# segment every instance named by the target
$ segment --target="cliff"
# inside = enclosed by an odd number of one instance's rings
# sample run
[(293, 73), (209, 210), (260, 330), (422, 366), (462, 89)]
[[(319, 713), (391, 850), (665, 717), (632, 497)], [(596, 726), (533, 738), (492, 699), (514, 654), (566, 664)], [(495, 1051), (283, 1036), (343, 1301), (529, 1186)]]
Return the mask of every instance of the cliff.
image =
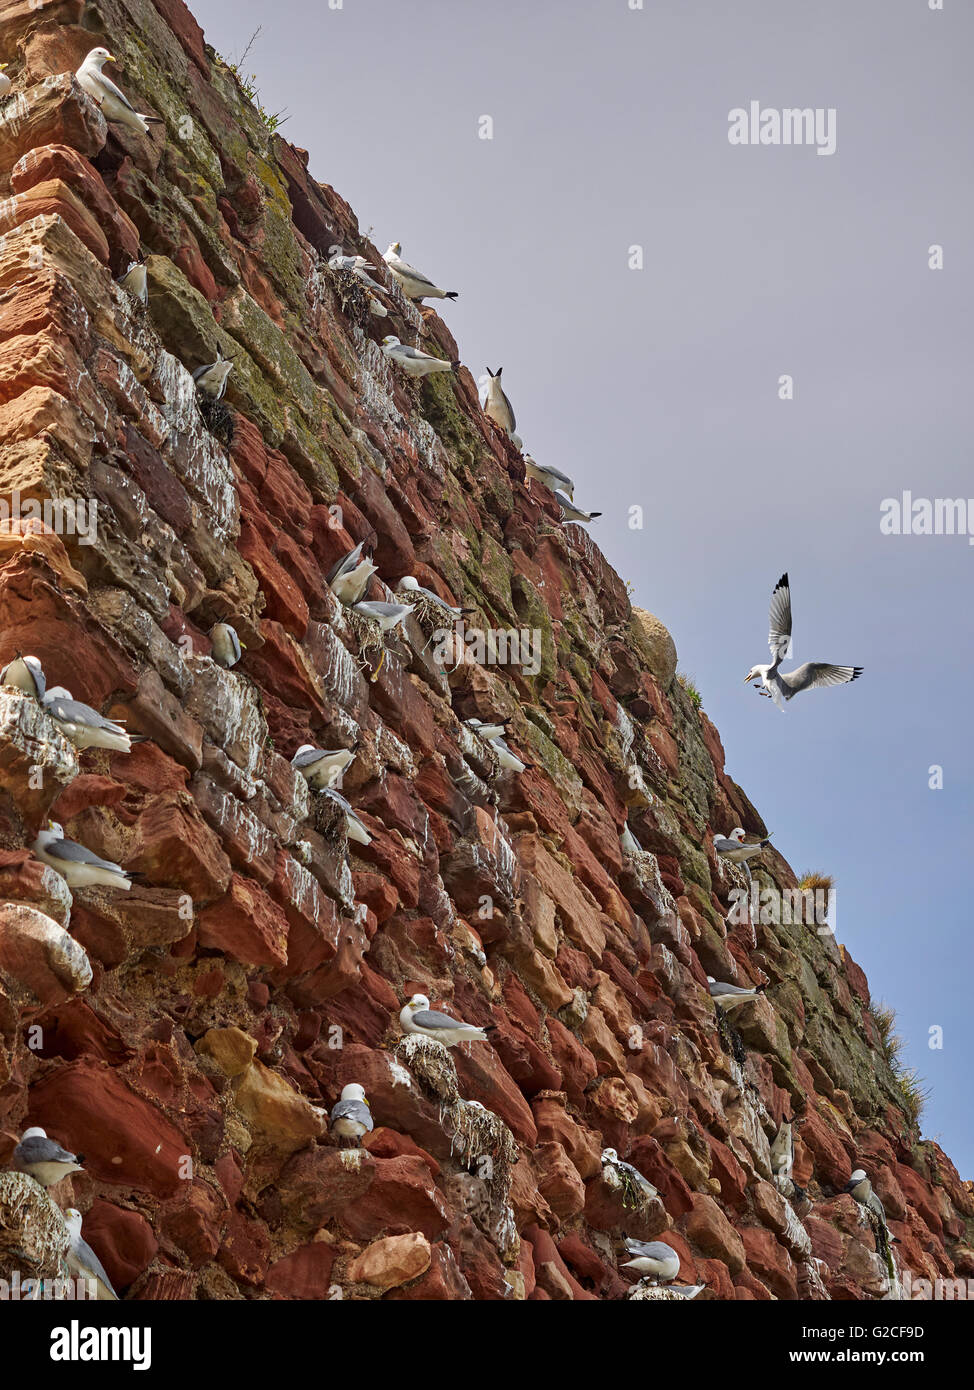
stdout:
[[(665, 1239), (681, 1256), (680, 1280), (720, 1299), (874, 1299), (894, 1293), (877, 1223), (841, 1187), (862, 1166), (885, 1204), (897, 1267), (924, 1278), (974, 1276), (973, 1194), (935, 1143), (923, 1142), (860, 970), (828, 931), (739, 908), (748, 875), (714, 854), (713, 835), (766, 827), (726, 769), (719, 735), (676, 675), (676, 648), (661, 622), (638, 609), (588, 533), (566, 524), (545, 488), (526, 489), (521, 454), (484, 415), (468, 368), (411, 382), (378, 346), (388, 332), (454, 363), (461, 355), (441, 317), (387, 290), (388, 318), (375, 317), (356, 278), (327, 266), (332, 245), (365, 255), (383, 285), (392, 285), (346, 203), (308, 175), (308, 156), (271, 132), (179, 0), (0, 0), (0, 51), (15, 88), (0, 104), (0, 495), (21, 518), (0, 534), (0, 665), (32, 652), (54, 684), (148, 737), (126, 754), (73, 748), (29, 693), (0, 689), (0, 1168), (29, 1123), (84, 1156), (84, 1171), (44, 1194), (20, 1174), (0, 1173), (0, 1276), (55, 1273), (66, 1242), (51, 1204), (82, 1209), (85, 1236), (126, 1298), (621, 1299), (633, 1278), (618, 1271), (623, 1236)], [(334, 597), (324, 575), (358, 541), (374, 548), (373, 599), (406, 575), (471, 611), (444, 653), (435, 610), (420, 607), (385, 645)], [(141, 875), (130, 891), (66, 885), (28, 849), (48, 818), (85, 846)], [(118, 57), (117, 79), (142, 111), (163, 118), (148, 136), (108, 123), (70, 74), (102, 42)], [(342, 787), (372, 838), (349, 843), (330, 806), (290, 765), (296, 748), (356, 748)], [(414, 991), (492, 1034), (448, 1053), (402, 1041), (398, 1011)], [(376, 1125), (360, 1152), (343, 1152), (328, 1132), (327, 1113), (348, 1081), (364, 1085)], [(190, 372), (221, 352), (234, 360), (223, 409), (201, 412)], [(529, 770), (506, 772), (464, 720), (501, 718)], [(771, 848), (754, 861), (754, 882), (770, 899), (798, 883)], [(706, 977), (768, 988), (726, 1017), (715, 1012)], [(231, 671), (213, 663), (207, 632), (229, 621), (246, 649)], [(96, 527), (67, 527), (28, 503), (95, 502)], [(526, 633), (533, 661), (494, 660), (486, 634)], [(147, 260), (147, 307), (114, 283), (141, 249)], [(600, 1155), (611, 1146), (659, 1190), (650, 1198)], [(794, 1115), (794, 1166), (777, 1173), (771, 1146)]]

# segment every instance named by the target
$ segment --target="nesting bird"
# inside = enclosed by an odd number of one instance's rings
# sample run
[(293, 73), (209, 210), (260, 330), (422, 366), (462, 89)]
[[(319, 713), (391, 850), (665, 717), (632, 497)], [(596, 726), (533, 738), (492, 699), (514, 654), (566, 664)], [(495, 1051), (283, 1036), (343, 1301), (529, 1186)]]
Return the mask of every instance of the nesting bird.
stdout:
[(382, 350), (389, 359), (394, 362), (411, 377), (422, 377), (440, 371), (456, 371), (455, 365), (446, 360), (431, 355), (419, 349), (401, 343), (400, 339), (394, 335), (388, 335), (383, 339)]
[(531, 768), (532, 764), (523, 761), (510, 749), (502, 736), (496, 736), (487, 740), (490, 746), (496, 754), (499, 766), (503, 769), (515, 772), (519, 774)]
[(640, 845), (633, 835), (628, 825), (627, 821), (620, 835), (620, 846), (624, 855), (629, 856), (633, 856), (643, 852)]
[(161, 118), (139, 113), (114, 82), (103, 73), (104, 64), (118, 62), (105, 47), (97, 47), (89, 52), (74, 76), (79, 84), (100, 108), (106, 120), (120, 124), (140, 133), (148, 135), (150, 123), (162, 123)]
[(43, 699), (46, 688), (46, 678), (40, 660), (32, 655), (25, 656), (19, 655), (0, 671), (0, 684), (16, 687), (39, 702)]
[(660, 1241), (644, 1242), (627, 1237), (625, 1241), (627, 1251), (631, 1258), (624, 1262), (621, 1267), (632, 1270), (642, 1276), (655, 1276), (656, 1284), (672, 1282), (679, 1274), (680, 1266), (680, 1257), (670, 1245)]
[[(370, 263), (366, 258), (360, 255), (345, 255), (340, 245), (334, 244), (329, 249), (329, 256), (328, 265), (330, 269), (346, 271), (351, 274), (368, 288), (379, 293), (387, 292), (385, 287), (373, 279), (369, 274)], [(381, 304), (382, 317), (388, 312)]]
[(727, 838), (715, 836), (713, 841), (715, 852), (732, 863), (741, 863), (760, 854), (766, 848), (770, 845), (770, 836), (754, 843), (744, 843), (745, 831), (742, 827), (736, 827)]
[(484, 411), (487, 416), (510, 436), (515, 434), (516, 420), (513, 408), (501, 385), (502, 368), (500, 366), (494, 374), (486, 368), (489, 379)]
[(82, 1171), (83, 1156), (70, 1153), (55, 1141), (49, 1138), (43, 1128), (31, 1127), (25, 1131), (12, 1156), (12, 1167), (16, 1170), (30, 1175), (44, 1188), (52, 1187), (68, 1175)]
[(130, 752), (132, 745), (146, 740), (143, 735), (130, 735), (120, 723), (107, 719), (85, 703), (74, 700), (66, 688), (58, 686), (47, 690), (41, 704), (67, 739), (81, 750), (91, 747), (103, 748), (124, 753)]
[(377, 624), (383, 634), (392, 631), (403, 622), (413, 610), (411, 605), (377, 601), (360, 601), (352, 605), (352, 610), (361, 616)]
[(707, 976), (711, 996), (715, 1003), (726, 1011), (756, 998), (766, 990), (767, 984), (762, 984), (752, 987), (743, 987), (728, 983), (716, 981), (713, 976)]
[(298, 748), (291, 760), (292, 767), (303, 775), (309, 786), (313, 790), (333, 789), (341, 785), (342, 776), (355, 757), (355, 752), (349, 749), (325, 750), (306, 744)]
[(465, 608), (452, 605), (433, 591), (420, 585), (417, 579), (411, 575), (405, 575), (398, 581), (397, 590), (417, 595), (440, 608), (454, 618), (474, 612), (474, 608)]
[(401, 257), (401, 242), (395, 242), (389, 246), (383, 258), (393, 276), (408, 299), (421, 302), (424, 298), (456, 299), (459, 293), (455, 291), (444, 291), (436, 286), (429, 278), (412, 266)]
[(118, 1297), (105, 1270), (97, 1256), (81, 1235), (83, 1219), (80, 1211), (74, 1208), (67, 1208), (63, 1214), (71, 1242), (65, 1254), (65, 1261), (72, 1276), (77, 1279), (83, 1279), (95, 1282), (98, 1301), (118, 1301)]
[(587, 512), (577, 507), (562, 490), (555, 488), (554, 497), (559, 506), (562, 520), (586, 523), (598, 518), (603, 514), (599, 512)]
[(331, 1133), (342, 1139), (351, 1138), (356, 1142), (373, 1130), (374, 1124), (363, 1086), (357, 1083), (349, 1083), (343, 1088), (340, 1099), (331, 1110), (330, 1119)]
[(430, 1008), (430, 1001), (424, 994), (414, 994), (401, 1010), (399, 1016), (400, 1022), (405, 1032), (433, 1039), (448, 1047), (471, 1041), (487, 1041), (487, 1033), (494, 1025), (480, 1027), (457, 1020), (448, 1015)]
[(771, 1165), (777, 1187), (786, 1186), (791, 1178), (794, 1161), (794, 1144), (793, 1131), (794, 1117), (787, 1117), (783, 1119), (770, 1151)]
[(101, 858), (79, 843), (65, 838), (61, 824), (51, 821), (48, 829), (41, 830), (31, 848), (36, 857), (59, 873), (71, 888), (99, 886), (130, 890), (132, 883), (131, 876), (119, 865)]
[(851, 1195), (859, 1204), (864, 1206), (880, 1218), (884, 1226), (887, 1224), (885, 1210), (881, 1200), (874, 1190), (865, 1170), (859, 1168), (852, 1173), (849, 1181), (842, 1191)]
[(211, 655), (214, 661), (226, 669), (232, 668), (241, 660), (242, 652), (245, 648), (233, 626), (227, 623), (221, 622), (214, 625), (208, 634), (212, 645)]
[(326, 581), (341, 603), (350, 607), (362, 600), (368, 588), (369, 580), (379, 570), (369, 556), (364, 556), (365, 541), (358, 543), (354, 548), (332, 566), (326, 577)]
[(348, 839), (363, 845), (371, 844), (372, 837), (367, 828), (346, 799), (332, 787), (324, 786), (320, 789), (323, 795), (332, 799), (340, 808), (344, 816), (344, 821)]
[(611, 1173), (615, 1175), (617, 1186), (620, 1180), (625, 1179), (636, 1188), (644, 1200), (650, 1200), (658, 1196), (658, 1189), (634, 1166), (620, 1159), (615, 1148), (607, 1147), (602, 1151), (601, 1160), (604, 1177)]
[(232, 360), (223, 356), (222, 351), (218, 346), (217, 361), (198, 367), (192, 374), (196, 387), (211, 401), (220, 401), (225, 393), (229, 376), (235, 366)]
[(573, 502), (574, 486), (573, 480), (559, 470), (549, 466), (538, 465), (530, 455), (525, 455), (523, 460), (528, 484), (534, 481), (541, 483), (554, 493), (561, 491), (569, 500)]
[(135, 261), (131, 262), (124, 274), (118, 278), (117, 283), (143, 305), (148, 305), (147, 267), (141, 258)]

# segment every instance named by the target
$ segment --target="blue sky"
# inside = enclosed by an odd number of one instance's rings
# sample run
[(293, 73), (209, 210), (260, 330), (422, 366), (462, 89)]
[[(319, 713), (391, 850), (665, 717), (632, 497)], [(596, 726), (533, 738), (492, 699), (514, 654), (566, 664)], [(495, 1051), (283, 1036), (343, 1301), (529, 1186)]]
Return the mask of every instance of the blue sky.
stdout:
[[(379, 248), (401, 239), (405, 256), (461, 297), (443, 311), (472, 373), (500, 364), (527, 449), (575, 478), (577, 502), (606, 513), (592, 531), (641, 604), (665, 621), (723, 739), (729, 770), (757, 805), (793, 867), (832, 873), (838, 884), (838, 935), (867, 972), (874, 996), (895, 1006), (910, 1061), (932, 1088), (923, 1131), (941, 1142), (965, 1177), (974, 1173), (965, 977), (973, 972), (968, 877), (972, 765), (970, 704), (973, 550), (965, 536), (882, 536), (879, 506), (885, 497), (974, 497), (970, 330), (972, 310), (970, 139), (974, 110), (969, 74), (974, 9), (951, 0), (937, 13), (923, 0), (651, 0), (641, 12), (624, 0), (494, 0), (490, 5), (444, 0), (343, 0), (342, 9), (296, 0), (197, 0), (190, 6), (215, 48), (232, 60), (263, 25), (244, 67), (256, 73), (264, 106), (291, 113), (282, 133), (311, 152), (310, 171), (348, 199)], [(792, 578), (796, 658), (864, 665), (855, 685), (801, 696), (782, 714), (741, 682), (751, 664), (767, 661), (767, 606), (773, 584), (786, 568)], [(766, 107), (836, 108), (836, 151), (728, 144), (728, 112), (754, 100)], [(944, 246), (944, 270), (928, 269), (930, 245)], [(781, 375), (794, 377), (794, 400), (777, 398)], [(631, 504), (646, 512), (641, 532), (626, 525)], [(943, 790), (928, 788), (928, 768), (943, 767)], [(644, 269), (627, 268), (632, 245), (643, 247)], [(493, 140), (478, 139), (481, 116), (493, 118)], [(927, 1047), (930, 1028), (943, 1028), (942, 1050)]]

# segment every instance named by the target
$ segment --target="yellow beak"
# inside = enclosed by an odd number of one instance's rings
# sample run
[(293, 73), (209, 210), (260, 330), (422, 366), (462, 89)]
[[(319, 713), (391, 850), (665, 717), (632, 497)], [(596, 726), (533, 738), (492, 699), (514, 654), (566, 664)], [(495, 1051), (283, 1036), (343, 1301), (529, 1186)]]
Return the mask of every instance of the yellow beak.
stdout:
[(111, 54), (109, 54), (105, 61), (111, 62), (117, 64), (118, 60)]

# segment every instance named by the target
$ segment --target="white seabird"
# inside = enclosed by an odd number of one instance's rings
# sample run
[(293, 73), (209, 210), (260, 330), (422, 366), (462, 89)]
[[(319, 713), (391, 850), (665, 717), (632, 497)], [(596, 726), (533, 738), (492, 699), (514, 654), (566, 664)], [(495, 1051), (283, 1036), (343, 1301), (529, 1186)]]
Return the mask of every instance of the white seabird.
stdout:
[(782, 661), (792, 654), (792, 615), (789, 578), (786, 572), (781, 576), (772, 594), (769, 629), (769, 646), (773, 660), (770, 664), (754, 665), (745, 677), (745, 684), (758, 679), (763, 684), (755, 687), (760, 693), (773, 699), (779, 709), (784, 710), (784, 703), (805, 690), (827, 687), (852, 682), (862, 674), (863, 667), (808, 662), (787, 673), (780, 672), (779, 668)]
[(363, 556), (365, 541), (358, 543), (354, 548), (332, 566), (326, 577), (326, 581), (340, 601), (347, 606), (352, 607), (363, 598), (372, 575), (378, 572), (378, 568), (368, 556)]
[(343, 1088), (340, 1099), (332, 1109), (330, 1114), (331, 1132), (340, 1138), (350, 1138), (357, 1141), (373, 1130), (374, 1124), (363, 1086), (357, 1083), (349, 1083)]
[[(388, 293), (387, 288), (375, 280), (369, 275), (370, 263), (366, 258), (360, 255), (346, 255), (338, 244), (330, 246), (328, 265), (330, 269), (347, 271), (370, 289), (379, 293)], [(380, 305), (384, 317), (388, 311)]]
[(336, 802), (344, 814), (345, 826), (348, 839), (363, 845), (371, 844), (372, 837), (369, 831), (345, 797), (332, 787), (324, 786), (320, 788), (322, 795), (330, 798)]
[(643, 852), (641, 847), (629, 828), (627, 820), (620, 835), (620, 846), (624, 855), (629, 856), (633, 856)]
[(355, 752), (349, 749), (325, 750), (306, 744), (298, 748), (291, 760), (291, 765), (304, 776), (311, 790), (333, 789), (340, 786), (343, 773), (355, 758)]
[(489, 722), (483, 722), (474, 716), (465, 721), (468, 728), (485, 740), (489, 741), (494, 738), (503, 738), (507, 731), (507, 721)]
[(399, 604), (381, 601), (360, 601), (352, 605), (352, 611), (377, 624), (383, 634), (393, 630), (402, 623), (413, 610), (412, 606), (407, 604)]
[(784, 1117), (770, 1150), (771, 1168), (775, 1178), (776, 1185), (780, 1187), (791, 1179), (794, 1160), (794, 1144), (793, 1131), (794, 1117)]
[(438, 287), (426, 276), (404, 260), (401, 256), (401, 242), (395, 242), (389, 246), (383, 258), (407, 298), (418, 302), (426, 298), (456, 299), (459, 294), (455, 291), (444, 291)]
[(104, 886), (128, 891), (132, 885), (130, 875), (119, 865), (101, 858), (79, 843), (65, 838), (61, 824), (51, 821), (48, 829), (41, 830), (31, 847), (36, 857), (57, 871), (71, 887)]
[(711, 996), (715, 1003), (726, 1011), (751, 1000), (755, 999), (767, 989), (767, 985), (763, 984), (752, 987), (743, 987), (728, 983), (716, 981), (713, 976), (707, 976)]
[(631, 1257), (620, 1266), (632, 1270), (643, 1276), (654, 1276), (657, 1284), (663, 1282), (670, 1283), (678, 1276), (680, 1268), (680, 1257), (674, 1249), (662, 1241), (644, 1242), (627, 1237), (625, 1241), (626, 1249)]
[(11, 80), (4, 70), (9, 65), (5, 63), (0, 63), (0, 97), (6, 96), (10, 91), (12, 87)]
[(471, 1041), (487, 1041), (487, 1032), (496, 1025), (478, 1027), (461, 1021), (441, 1012), (430, 1009), (430, 1000), (423, 994), (414, 994), (401, 1010), (399, 1016), (400, 1022), (405, 1032), (424, 1036), (435, 1040), (448, 1047)]
[(72, 1154), (55, 1141), (50, 1139), (43, 1128), (31, 1127), (25, 1131), (12, 1156), (12, 1166), (15, 1170), (31, 1175), (43, 1188), (51, 1187), (70, 1174), (83, 1171), (81, 1164), (84, 1156)]
[(452, 605), (433, 591), (420, 585), (417, 579), (411, 575), (401, 577), (397, 585), (397, 590), (418, 595), (437, 606), (450, 615), (455, 618), (474, 612), (474, 608), (465, 608)]
[(484, 410), (487, 416), (510, 436), (514, 436), (516, 428), (516, 421), (513, 408), (501, 385), (502, 368), (500, 366), (494, 374), (486, 368), (489, 379)]
[(496, 736), (487, 740), (497, 756), (498, 762), (501, 768), (512, 771), (518, 774), (530, 769), (533, 765), (522, 760), (510, 749), (502, 736)]
[(148, 135), (150, 123), (162, 123), (161, 118), (140, 114), (113, 81), (104, 75), (103, 68), (106, 62), (118, 62), (106, 48), (98, 47), (90, 51), (75, 74), (76, 80), (100, 108), (106, 120), (121, 124), (133, 130)]
[(43, 700), (46, 688), (46, 678), (40, 660), (33, 655), (23, 656), (19, 655), (0, 671), (0, 685), (6, 685), (15, 687), (30, 695), (39, 702)]
[(759, 855), (764, 849), (770, 845), (770, 838), (766, 838), (758, 842), (749, 844), (744, 843), (745, 830), (741, 827), (737, 827), (726, 837), (714, 836), (714, 851), (732, 863), (743, 863), (748, 859)]
[(454, 371), (456, 366), (448, 361), (431, 355), (419, 349), (401, 343), (400, 339), (393, 335), (387, 335), (382, 344), (382, 351), (394, 362), (411, 377), (421, 377), (440, 371)]
[(121, 724), (105, 718), (89, 705), (73, 699), (70, 692), (66, 688), (58, 686), (47, 690), (42, 701), (42, 706), (52, 718), (62, 733), (78, 748), (100, 747), (124, 753), (130, 752), (133, 744), (145, 741), (145, 736), (128, 734)]
[(97, 1256), (81, 1235), (83, 1217), (76, 1208), (68, 1208), (62, 1213), (70, 1236), (70, 1243), (64, 1259), (73, 1278), (95, 1281), (98, 1301), (118, 1301), (118, 1297), (104, 1268)]
[(575, 505), (562, 490), (555, 488), (554, 496), (560, 507), (562, 520), (587, 523), (601, 516), (602, 512), (587, 512)]
[(538, 465), (530, 455), (525, 455), (523, 460), (528, 484), (533, 480), (541, 483), (547, 487), (553, 492), (561, 491), (573, 502), (574, 482), (566, 475), (553, 467)]
[(849, 1181), (841, 1191), (851, 1194), (857, 1202), (866, 1207), (879, 1217), (885, 1228), (887, 1224), (885, 1210), (881, 1200), (874, 1190), (865, 1171), (860, 1168), (853, 1172)]
[(117, 279), (118, 284), (143, 305), (147, 305), (148, 301), (147, 269), (143, 260), (139, 259), (130, 263), (125, 273)]
[(631, 1164), (620, 1159), (617, 1152), (614, 1148), (608, 1147), (602, 1151), (601, 1160), (603, 1169), (615, 1170), (618, 1175), (625, 1175), (637, 1188), (645, 1200), (649, 1200), (658, 1196), (658, 1189), (636, 1168)]
[(222, 351), (218, 346), (218, 356), (215, 362), (201, 366), (194, 370), (192, 375), (198, 389), (212, 401), (219, 401), (225, 394), (228, 378), (234, 367), (233, 361), (222, 356)]
[(209, 632), (209, 636), (212, 646), (212, 659), (221, 666), (228, 669), (237, 664), (241, 660), (242, 650), (246, 649), (233, 626), (227, 623), (220, 622), (214, 625)]

